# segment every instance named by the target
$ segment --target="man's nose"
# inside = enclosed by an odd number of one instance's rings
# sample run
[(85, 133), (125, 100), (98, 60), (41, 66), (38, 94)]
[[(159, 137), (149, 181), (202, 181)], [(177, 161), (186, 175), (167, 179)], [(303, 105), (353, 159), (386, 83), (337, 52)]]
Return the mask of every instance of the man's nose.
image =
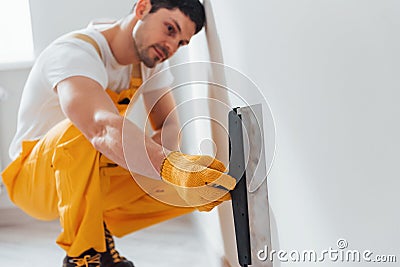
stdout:
[(168, 52), (168, 56), (170, 57), (178, 50), (180, 41), (179, 40), (178, 38), (171, 38), (166, 44)]

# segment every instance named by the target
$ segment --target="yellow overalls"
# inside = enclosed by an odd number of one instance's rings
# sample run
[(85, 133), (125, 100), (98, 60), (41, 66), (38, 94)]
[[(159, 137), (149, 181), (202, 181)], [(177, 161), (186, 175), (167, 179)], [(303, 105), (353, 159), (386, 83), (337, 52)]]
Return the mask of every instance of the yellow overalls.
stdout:
[[(159, 222), (194, 211), (194, 208), (182, 208), (168, 205), (156, 200), (147, 193), (137, 184), (128, 171), (118, 166), (100, 154), (73, 124), (67, 119), (54, 126), (41, 140), (27, 141), (22, 142), (22, 152), (2, 173), (4, 183), (8, 191), (10, 199), (20, 208), (33, 217), (42, 220), (52, 220), (60, 217), (62, 231), (57, 239), (57, 243), (72, 257), (78, 256), (89, 248), (93, 248), (100, 253), (106, 251), (103, 223), (104, 221), (112, 234), (119, 237)], [(141, 84), (141, 79), (132, 78), (130, 88), (118, 94), (109, 90), (106, 90), (121, 113), (124, 113), (128, 105), (121, 105), (117, 103), (126, 98), (130, 99)], [(150, 194), (155, 196), (176, 193), (165, 189), (162, 181), (150, 180), (153, 185)]]

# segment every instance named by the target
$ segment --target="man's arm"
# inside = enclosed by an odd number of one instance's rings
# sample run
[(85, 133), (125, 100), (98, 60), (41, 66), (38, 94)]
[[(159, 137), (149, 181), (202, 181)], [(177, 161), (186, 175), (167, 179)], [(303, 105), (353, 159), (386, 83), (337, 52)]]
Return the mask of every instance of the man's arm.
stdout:
[[(56, 88), (59, 98), (62, 110), (71, 121), (93, 145), (95, 149), (117, 164), (127, 169), (130, 167), (130, 171), (152, 178), (159, 179), (159, 171), (164, 158), (163, 148), (149, 137), (145, 136), (142, 130), (128, 120), (125, 120), (118, 112), (112, 101), (103, 89), (100, 84), (93, 80), (82, 76), (75, 76), (61, 81)], [(125, 126), (124, 132), (129, 134), (133, 138), (125, 138), (125, 148), (135, 153), (129, 153), (126, 162), (124, 157), (122, 136), (123, 130)], [(149, 155), (149, 157), (143, 156), (144, 155)]]
[(176, 104), (173, 96), (171, 91), (167, 87), (166, 89), (156, 90), (145, 93), (143, 95), (144, 104), (151, 123), (152, 127), (155, 132), (152, 138), (158, 143), (170, 150), (178, 150), (179, 144), (179, 121), (176, 108)]
[[(227, 191), (233, 189), (236, 183), (235, 179), (224, 173), (226, 169), (223, 163), (209, 156), (191, 156), (176, 152), (171, 153), (167, 152), (168, 156), (165, 158), (162, 147), (141, 131), (137, 126), (120, 116), (111, 100), (100, 85), (92, 79), (80, 76), (75, 76), (64, 80), (58, 84), (56, 90), (58, 94), (63, 112), (93, 145), (95, 149), (119, 165), (143, 176), (160, 180), (160, 171), (163, 181), (174, 186), (178, 193), (185, 202), (192, 206), (196, 206), (200, 210), (208, 211), (229, 198)], [(205, 187), (210, 183), (223, 186), (226, 190), (212, 187)], [(123, 144), (122, 134), (128, 135), (133, 138), (124, 138), (125, 143)], [(124, 155), (127, 155), (125, 161)]]

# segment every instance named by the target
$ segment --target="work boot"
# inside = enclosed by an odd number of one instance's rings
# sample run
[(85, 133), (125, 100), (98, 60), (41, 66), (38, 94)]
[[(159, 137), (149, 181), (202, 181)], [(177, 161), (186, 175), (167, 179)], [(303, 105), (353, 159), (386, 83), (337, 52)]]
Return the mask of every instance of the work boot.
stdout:
[(105, 234), (106, 248), (106, 252), (105, 252), (101, 254), (101, 267), (134, 267), (133, 263), (122, 256), (120, 256), (119, 252), (115, 249), (115, 245), (113, 237), (110, 232), (107, 228), (105, 224), (104, 223)]
[(101, 267), (101, 262), (101, 254), (92, 249), (90, 249), (82, 254), (78, 257), (69, 257), (68, 255), (64, 258), (63, 263), (63, 267)]

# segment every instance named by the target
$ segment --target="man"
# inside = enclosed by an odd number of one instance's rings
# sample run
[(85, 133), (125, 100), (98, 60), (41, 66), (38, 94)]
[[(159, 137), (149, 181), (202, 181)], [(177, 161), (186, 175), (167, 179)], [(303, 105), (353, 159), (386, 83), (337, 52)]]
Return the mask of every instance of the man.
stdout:
[[(38, 58), (25, 85), (18, 117), (18, 129), (10, 148), (10, 153), (13, 161), (2, 174), (4, 183), (13, 202), (31, 216), (44, 220), (60, 219), (62, 230), (56, 242), (67, 252), (63, 262), (64, 267), (78, 266), (131, 267), (133, 263), (120, 255), (115, 249), (112, 235), (122, 236), (142, 228), (192, 211), (196, 208), (202, 211), (208, 211), (229, 198), (228, 191), (234, 188), (235, 180), (225, 173), (225, 167), (221, 162), (208, 156), (191, 156), (176, 151), (176, 123), (166, 122), (166, 118), (175, 106), (173, 98), (163, 87), (144, 89), (143, 96), (155, 134), (151, 137), (146, 136), (136, 125), (123, 118), (126, 108), (142, 81), (147, 79), (155, 72), (163, 68), (164, 61), (173, 55), (179, 47), (187, 45), (192, 37), (203, 27), (205, 19), (203, 6), (196, 0), (138, 0), (132, 13), (115, 23), (94, 25), (86, 29), (63, 36), (51, 44)], [(166, 185), (174, 188), (185, 204), (179, 207), (158, 201), (149, 194), (171, 194)], [(145, 192), (133, 178), (140, 178), (153, 185), (154, 191)], [(170, 133), (167, 148), (161, 146), (161, 129)], [(123, 133), (133, 138), (123, 139)]]

